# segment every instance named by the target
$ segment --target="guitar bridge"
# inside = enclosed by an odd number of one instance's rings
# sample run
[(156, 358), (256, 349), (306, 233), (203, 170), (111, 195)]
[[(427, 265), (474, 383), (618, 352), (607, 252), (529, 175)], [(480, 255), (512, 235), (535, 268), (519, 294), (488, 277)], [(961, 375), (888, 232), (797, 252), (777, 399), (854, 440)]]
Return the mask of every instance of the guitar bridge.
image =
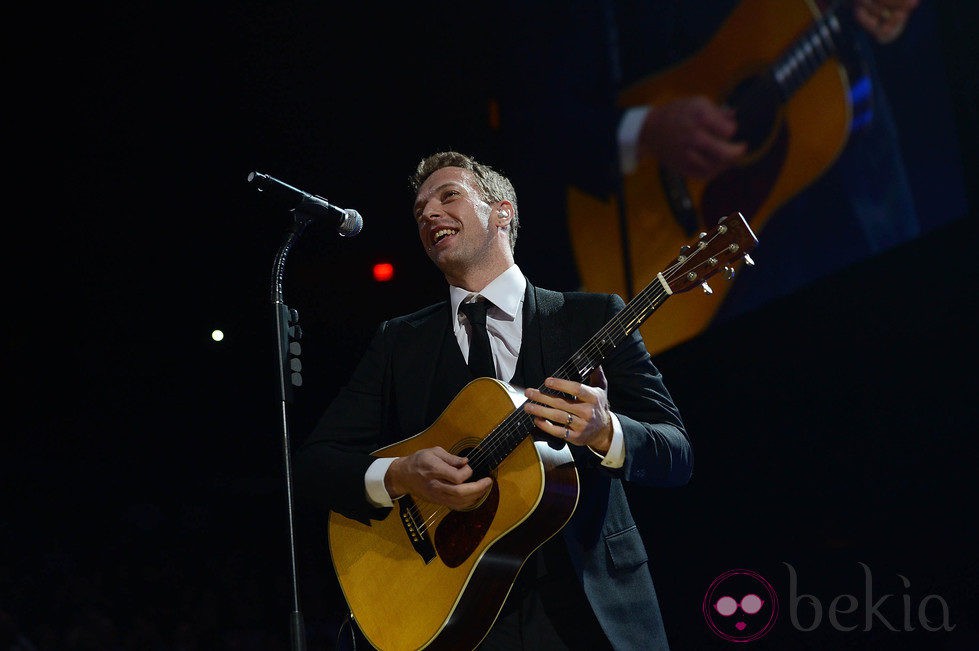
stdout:
[(419, 523), (415, 517), (418, 513), (418, 509), (410, 495), (405, 495), (398, 500), (400, 518), (413, 548), (421, 557), (426, 564), (436, 557), (435, 550), (424, 523)]

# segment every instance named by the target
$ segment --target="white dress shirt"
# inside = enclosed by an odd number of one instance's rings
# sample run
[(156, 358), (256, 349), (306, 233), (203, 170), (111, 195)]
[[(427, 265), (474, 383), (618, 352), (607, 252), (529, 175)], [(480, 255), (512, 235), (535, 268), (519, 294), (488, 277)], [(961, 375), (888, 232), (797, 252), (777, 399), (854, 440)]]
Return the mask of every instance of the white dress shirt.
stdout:
[(623, 115), (620, 121), (617, 134), (620, 170), (624, 174), (632, 174), (638, 166), (638, 142), (641, 129), (650, 109), (649, 105), (629, 108)]
[(462, 303), (474, 301), (479, 296), (483, 296), (490, 304), (487, 310), (486, 326), (496, 369), (496, 378), (509, 382), (514, 375), (522, 337), (523, 316), (523, 304), (527, 281), (515, 263), (479, 292), (475, 293), (453, 286), (449, 287), (451, 313), (457, 315), (453, 322), (454, 333), (464, 357), (468, 362), (470, 346), (471, 329), (465, 316), (460, 313), (459, 307)]

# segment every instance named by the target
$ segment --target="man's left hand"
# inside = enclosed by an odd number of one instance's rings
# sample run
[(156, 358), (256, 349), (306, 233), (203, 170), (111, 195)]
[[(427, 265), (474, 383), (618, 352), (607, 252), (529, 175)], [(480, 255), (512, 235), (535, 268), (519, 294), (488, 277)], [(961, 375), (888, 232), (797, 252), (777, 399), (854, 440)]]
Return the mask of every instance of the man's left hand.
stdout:
[(903, 31), (906, 23), (911, 13), (919, 4), (920, 0), (857, 0), (854, 5), (854, 15), (858, 23), (867, 31), (881, 44), (886, 44), (895, 40)]
[(612, 438), (613, 429), (607, 393), (607, 381), (600, 366), (592, 374), (588, 384), (552, 377), (547, 378), (544, 383), (547, 388), (554, 390), (564, 395), (551, 395), (532, 388), (524, 390), (528, 401), (524, 406), (524, 411), (533, 417), (536, 427), (548, 434), (574, 445), (587, 446), (602, 454), (608, 451)]

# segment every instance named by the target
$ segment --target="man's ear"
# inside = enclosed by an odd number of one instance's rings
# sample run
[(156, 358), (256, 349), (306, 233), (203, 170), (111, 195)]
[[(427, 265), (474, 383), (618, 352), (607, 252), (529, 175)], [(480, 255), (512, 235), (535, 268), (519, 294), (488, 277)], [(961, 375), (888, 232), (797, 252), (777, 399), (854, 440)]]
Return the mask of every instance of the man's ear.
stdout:
[(499, 204), (496, 210), (497, 214), (496, 217), (498, 225), (502, 227), (508, 225), (512, 219), (514, 210), (511, 202), (507, 200), (502, 200)]

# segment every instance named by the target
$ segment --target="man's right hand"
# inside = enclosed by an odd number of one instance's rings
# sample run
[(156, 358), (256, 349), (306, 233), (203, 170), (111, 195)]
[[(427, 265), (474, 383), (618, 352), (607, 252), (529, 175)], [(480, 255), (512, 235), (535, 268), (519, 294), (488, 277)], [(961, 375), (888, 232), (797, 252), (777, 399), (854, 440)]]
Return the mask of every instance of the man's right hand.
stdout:
[(473, 473), (467, 458), (451, 454), (439, 446), (418, 451), (408, 456), (397, 458), (389, 467), (385, 476), (385, 486), (392, 499), (407, 493), (431, 503), (443, 505), (455, 510), (462, 510), (474, 506), (488, 492), (492, 485), (492, 478), (486, 477), (474, 482), (468, 482)]
[(705, 96), (694, 96), (676, 100), (651, 108), (640, 131), (638, 150), (640, 158), (652, 157), (667, 168), (684, 176), (707, 180), (732, 166), (747, 150), (747, 143), (731, 141), (738, 129), (733, 109), (718, 106)]

